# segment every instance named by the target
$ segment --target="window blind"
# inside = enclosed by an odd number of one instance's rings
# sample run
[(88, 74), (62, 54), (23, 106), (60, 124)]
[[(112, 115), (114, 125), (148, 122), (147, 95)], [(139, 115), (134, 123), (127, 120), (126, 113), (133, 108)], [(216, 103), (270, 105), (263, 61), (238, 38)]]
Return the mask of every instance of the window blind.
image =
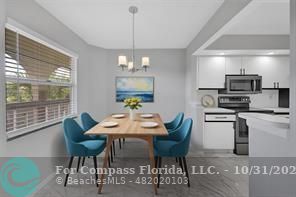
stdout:
[(25, 130), (30, 131), (39, 126), (46, 126), (76, 112), (76, 105), (74, 97), (74, 76), (75, 71), (72, 57), (34, 40), (7, 28), (5, 30), (5, 65), (6, 87), (6, 131), (9, 133), (21, 130)]

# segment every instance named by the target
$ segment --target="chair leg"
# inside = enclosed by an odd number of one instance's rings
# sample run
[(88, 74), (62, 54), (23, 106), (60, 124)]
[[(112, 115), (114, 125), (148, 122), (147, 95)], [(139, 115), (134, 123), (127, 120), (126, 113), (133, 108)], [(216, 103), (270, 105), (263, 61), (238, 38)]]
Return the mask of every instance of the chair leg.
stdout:
[[(68, 168), (70, 171), (74, 157), (72, 155), (69, 161)], [(66, 187), (69, 175), (69, 173), (67, 173), (64, 184), (64, 187)]]
[(111, 145), (110, 150), (111, 148), (110, 153), (111, 162), (113, 162), (113, 145)]
[(184, 173), (184, 170), (181, 157), (177, 158), (179, 159), (179, 164), (181, 168), (183, 173)]
[(82, 164), (83, 167), (85, 163), (85, 157), (83, 157)]
[(121, 150), (121, 138), (119, 138), (119, 147)]
[(93, 158), (95, 170), (96, 186), (98, 187), (98, 179), (97, 166), (97, 159), (95, 155)]
[[(160, 157), (158, 157), (158, 169), (162, 168), (161, 167), (162, 158)], [(157, 186), (159, 189), (160, 183), (160, 173), (158, 173), (158, 181)]]
[(108, 157), (108, 164), (110, 168), (111, 166), (110, 157)]
[(123, 144), (125, 144), (125, 138), (123, 138)]
[(79, 171), (80, 164), (81, 160), (81, 157), (78, 157), (77, 168), (77, 174)]
[(114, 139), (112, 143), (113, 147), (113, 152), (115, 158), (115, 148), (116, 150)]
[(157, 168), (158, 162), (158, 156), (156, 156), (154, 157), (155, 163), (155, 168)]
[(176, 159), (176, 163), (178, 163), (178, 157), (174, 158)]
[(188, 185), (187, 183), (188, 187), (190, 187), (190, 183), (188, 170), (187, 165), (186, 159), (187, 158), (183, 157), (184, 169), (185, 167), (186, 176), (188, 179)]

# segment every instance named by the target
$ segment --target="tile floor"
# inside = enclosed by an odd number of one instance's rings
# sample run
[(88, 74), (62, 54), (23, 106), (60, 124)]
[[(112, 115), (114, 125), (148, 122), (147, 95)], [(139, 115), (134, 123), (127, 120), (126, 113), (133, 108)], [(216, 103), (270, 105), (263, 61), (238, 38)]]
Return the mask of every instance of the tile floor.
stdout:
[[(219, 171), (220, 174), (211, 175), (191, 174), (190, 177), (191, 186), (189, 189), (186, 184), (174, 185), (170, 184), (161, 185), (158, 191), (158, 196), (183, 197), (191, 196), (198, 197), (248, 197), (248, 176), (244, 175), (235, 175), (234, 170), (235, 166), (239, 166), (248, 165), (248, 157), (244, 156), (236, 156), (232, 154), (215, 154), (207, 153), (194, 155), (192, 150), (191, 153), (192, 157), (187, 157), (188, 168), (192, 171), (191, 166), (205, 166), (206, 170), (208, 166), (215, 166), (215, 171)], [(104, 185), (102, 194), (97, 194), (97, 187), (94, 185), (86, 185), (82, 184), (74, 185), (68, 185), (66, 188), (61, 185), (57, 185), (55, 177), (33, 196), (37, 197), (95, 197), (99, 196), (122, 197), (139, 197), (137, 196), (146, 197), (154, 196), (152, 185), (129, 183), (118, 185), (110, 184)], [(112, 163), (112, 168), (123, 167), (133, 167), (137, 168), (141, 165), (145, 165), (149, 164), (147, 147), (145, 142), (133, 141), (127, 141), (121, 150), (117, 147), (117, 154), (114, 163)], [(174, 165), (178, 166), (174, 158), (163, 158), (163, 165), (173, 166)], [(74, 174), (72, 177), (81, 178), (90, 178), (91, 175)], [(93, 165), (92, 159), (86, 159), (86, 166), (92, 167)], [(102, 158), (99, 158), (99, 166), (102, 166)], [(76, 162), (72, 165), (76, 167)], [(175, 175), (179, 177), (183, 175)]]

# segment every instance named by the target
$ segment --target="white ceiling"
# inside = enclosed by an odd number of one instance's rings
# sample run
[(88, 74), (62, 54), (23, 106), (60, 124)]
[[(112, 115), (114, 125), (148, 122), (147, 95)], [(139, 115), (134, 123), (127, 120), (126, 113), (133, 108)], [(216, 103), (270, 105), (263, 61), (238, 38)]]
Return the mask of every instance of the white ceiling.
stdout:
[(132, 23), (132, 19), (131, 15), (128, 11), (128, 7), (132, 5), (138, 6), (139, 12), (136, 16), (136, 25), (135, 30), (136, 44), (136, 48), (186, 48), (193, 39), (216, 11), (222, 4), (224, 0), (132, 0), (35, 0), (39, 4), (83, 39), (89, 44), (105, 48), (116, 49), (131, 48), (131, 37), (132, 33), (131, 29)]
[(289, 18), (289, 0), (253, 0), (250, 7), (243, 13), (245, 14), (240, 15), (238, 20), (230, 28), (225, 34), (267, 34), (265, 35), (272, 34), (289, 34), (290, 29)]

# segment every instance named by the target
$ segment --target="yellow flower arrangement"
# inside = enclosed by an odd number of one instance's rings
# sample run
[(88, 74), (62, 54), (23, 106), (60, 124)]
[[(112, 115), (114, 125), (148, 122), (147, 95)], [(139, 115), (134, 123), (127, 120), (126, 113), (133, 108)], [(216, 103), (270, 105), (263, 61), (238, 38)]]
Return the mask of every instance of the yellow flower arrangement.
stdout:
[(140, 108), (141, 107), (142, 107), (141, 103), (140, 105), (141, 99), (137, 97), (132, 97), (130, 98), (126, 98), (124, 101), (125, 104), (124, 107), (128, 107), (133, 110), (136, 109), (136, 110)]

